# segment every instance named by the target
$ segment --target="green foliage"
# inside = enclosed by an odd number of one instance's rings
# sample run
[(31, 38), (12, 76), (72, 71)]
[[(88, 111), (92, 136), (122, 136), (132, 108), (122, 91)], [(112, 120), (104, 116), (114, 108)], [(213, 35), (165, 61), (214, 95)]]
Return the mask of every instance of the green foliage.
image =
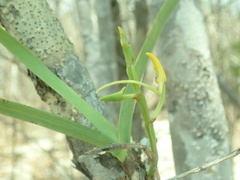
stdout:
[[(117, 81), (108, 84), (99, 89), (102, 89), (111, 85), (117, 84), (122, 82), (132, 84), (133, 89), (134, 93), (132, 94), (125, 93), (126, 86), (120, 91), (116, 93), (101, 98), (101, 100), (111, 101), (120, 101), (126, 99), (136, 99), (144, 121), (145, 125), (145, 131), (149, 139), (152, 152), (154, 154), (155, 160), (150, 168), (149, 175), (152, 176), (154, 171), (154, 167), (157, 163), (158, 157), (157, 149), (155, 131), (154, 133), (153, 123), (157, 115), (160, 111), (164, 100), (165, 94), (165, 88), (166, 76), (164, 71), (159, 60), (154, 55), (150, 53), (145, 54), (152, 60), (156, 73), (156, 77), (155, 79), (159, 87), (157, 91), (148, 85), (138, 81), (138, 78), (136, 74), (136, 70), (134, 66), (134, 56), (133, 51), (131, 46), (128, 42), (125, 33), (123, 29), (119, 27), (120, 41), (125, 59), (126, 63), (126, 70), (129, 80)], [(146, 99), (140, 88), (141, 84), (146, 87), (160, 95), (160, 100), (155, 111), (153, 115), (153, 119), (151, 119), (148, 109)], [(126, 135), (119, 130), (119, 142), (129, 141), (130, 137), (124, 136)], [(123, 121), (125, 127), (129, 126), (129, 122)]]
[(45, 127), (52, 130), (56, 131), (81, 140), (92, 144), (99, 147), (105, 146), (112, 142), (113, 140), (107, 136), (106, 136), (99, 132), (90, 128), (81, 125), (62, 117), (33, 108), (17, 103), (6, 100), (0, 98), (0, 113), (9, 116), (22, 120), (41, 126)]
[[(174, 9), (177, 5), (179, 1), (179, 0), (174, 1), (170, 0), (167, 0), (163, 5), (157, 15), (145, 41), (135, 61), (134, 66), (135, 69), (137, 74), (138, 80), (141, 80), (147, 66), (147, 61), (148, 57), (144, 54), (147, 52), (151, 52), (157, 40), (157, 38), (160, 34), (163, 28), (166, 23), (168, 18)], [(134, 100), (124, 100), (121, 105), (120, 112), (118, 127), (118, 133), (121, 138), (120, 139), (121, 142), (128, 142), (130, 141), (132, 125), (132, 120), (135, 104)], [(131, 85), (128, 85), (126, 89), (126, 93), (132, 93), (133, 89)]]
[(113, 143), (117, 141), (117, 135), (115, 130), (113, 126), (97, 111), (93, 107), (87, 103), (74, 91), (54, 74), (41, 62), (41, 60), (36, 57), (29, 49), (25, 47), (13, 37), (1, 28), (0, 29), (0, 35), (1, 37), (0, 42), (13, 54), (29, 69), (37, 76), (47, 84), (64, 98), (73, 105), (92, 123), (101, 133), (110, 137), (113, 139)]

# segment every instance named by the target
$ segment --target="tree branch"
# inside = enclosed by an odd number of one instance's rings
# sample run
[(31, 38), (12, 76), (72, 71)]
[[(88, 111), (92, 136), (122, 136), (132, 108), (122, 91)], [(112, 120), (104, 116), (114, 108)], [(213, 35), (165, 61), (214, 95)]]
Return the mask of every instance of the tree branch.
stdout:
[(208, 168), (222, 162), (223, 161), (227, 160), (236, 156), (240, 154), (240, 148), (239, 148), (234, 151), (230, 153), (229, 154), (216, 159), (210, 162), (203, 164), (202, 165), (190, 170), (183, 173), (172, 178), (166, 180), (176, 180), (192, 174), (200, 172), (207, 169)]

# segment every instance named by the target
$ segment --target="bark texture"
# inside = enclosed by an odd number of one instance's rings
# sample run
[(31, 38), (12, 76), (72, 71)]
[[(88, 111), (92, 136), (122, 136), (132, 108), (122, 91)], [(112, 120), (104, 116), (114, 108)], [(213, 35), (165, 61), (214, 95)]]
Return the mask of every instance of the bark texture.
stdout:
[[(0, 21), (3, 27), (23, 44), (33, 51), (56, 75), (71, 87), (83, 98), (97, 110), (102, 113), (104, 113), (102, 104), (98, 100), (93, 83), (85, 67), (79, 60), (74, 51), (74, 47), (65, 34), (60, 24), (54, 16), (46, 1), (42, 0), (27, 1), (25, 0), (2, 0), (0, 3)], [(85, 175), (92, 179), (145, 179), (146, 173), (145, 168), (134, 154), (130, 153), (124, 164), (120, 164), (120, 162), (109, 154), (101, 155), (95, 155), (85, 156), (83, 153), (93, 148), (93, 146), (75, 139), (68, 137), (68, 142), (73, 154), (73, 161), (77, 169), (81, 170)], [(74, 120), (79, 123), (89, 127), (94, 128), (93, 125), (78, 112), (67, 102), (39, 79), (32, 75), (37, 92), (41, 97), (49, 106), (52, 112), (52, 113)]]
[[(229, 152), (228, 129), (215, 73), (212, 65), (207, 34), (205, 28), (202, 14), (194, 0), (181, 0), (178, 7), (165, 28), (161, 36), (159, 43), (157, 47), (158, 55), (162, 61), (166, 71), (168, 79), (167, 86), (167, 101), (169, 116), (170, 128), (172, 140), (176, 173), (178, 174), (200, 165), (205, 162), (212, 160)], [(184, 178), (188, 180), (232, 180), (231, 161), (226, 161), (203, 172)]]

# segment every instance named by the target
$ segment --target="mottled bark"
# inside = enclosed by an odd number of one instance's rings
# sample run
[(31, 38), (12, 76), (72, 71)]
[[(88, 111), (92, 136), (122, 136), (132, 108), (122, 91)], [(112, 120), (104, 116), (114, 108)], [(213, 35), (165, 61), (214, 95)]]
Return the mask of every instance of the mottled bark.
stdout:
[[(167, 86), (167, 101), (169, 116), (170, 128), (172, 140), (176, 172), (178, 174), (200, 165), (205, 162), (212, 160), (229, 152), (228, 129), (215, 73), (212, 65), (207, 34), (205, 28), (202, 14), (194, 0), (181, 0), (179, 5), (175, 12), (166, 26), (161, 36), (159, 43), (157, 47), (158, 55), (162, 61), (166, 71), (168, 79)], [(185, 178), (186, 179), (210, 180), (214, 179), (223, 180), (232, 180), (231, 164), (229, 160), (202, 172)]]
[[(84, 65), (79, 60), (74, 51), (74, 47), (65, 34), (60, 24), (54, 16), (46, 1), (40, 0), (29, 1), (23, 0), (2, 0), (0, 3), (0, 21), (3, 27), (23, 44), (33, 51), (56, 75), (71, 87), (83, 98), (97, 110), (104, 114), (102, 105), (98, 100), (93, 83)], [(83, 172), (91, 179), (116, 179), (133, 178), (139, 176), (143, 179), (145, 178), (146, 172), (139, 159), (131, 153), (123, 165), (108, 153), (104, 155), (95, 155), (85, 156), (83, 153), (93, 148), (91, 145), (69, 137), (68, 140), (69, 145), (73, 153), (73, 161), (77, 168)], [(48, 104), (52, 112), (52, 113), (74, 120), (79, 123), (89, 127), (94, 128), (92, 124), (79, 113), (73, 107), (38, 78), (32, 75), (38, 94), (41, 96), (42, 100)]]

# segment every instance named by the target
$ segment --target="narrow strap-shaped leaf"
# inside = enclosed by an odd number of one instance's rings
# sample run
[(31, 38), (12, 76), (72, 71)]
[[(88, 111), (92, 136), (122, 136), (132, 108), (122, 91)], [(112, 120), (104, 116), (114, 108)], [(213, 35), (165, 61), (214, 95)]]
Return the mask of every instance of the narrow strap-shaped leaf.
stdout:
[(112, 138), (113, 140), (117, 142), (117, 135), (116, 131), (112, 125), (97, 111), (90, 105), (86, 102), (74, 91), (61, 80), (46, 67), (29, 49), (25, 47), (18, 41), (13, 37), (1, 28), (0, 29), (0, 42), (13, 54), (28, 68), (37, 76), (41, 79), (47, 84), (64, 98), (78, 109), (96, 128), (102, 133), (107, 136)]
[(62, 117), (49, 113), (30, 107), (17, 103), (5, 100), (0, 98), (0, 113), (8, 116), (22, 120), (28, 122), (42, 126), (47, 128), (67, 135), (76, 138), (94, 145), (100, 147), (105, 146), (113, 142), (114, 141), (110, 138), (104, 135), (96, 130), (81, 125)]

